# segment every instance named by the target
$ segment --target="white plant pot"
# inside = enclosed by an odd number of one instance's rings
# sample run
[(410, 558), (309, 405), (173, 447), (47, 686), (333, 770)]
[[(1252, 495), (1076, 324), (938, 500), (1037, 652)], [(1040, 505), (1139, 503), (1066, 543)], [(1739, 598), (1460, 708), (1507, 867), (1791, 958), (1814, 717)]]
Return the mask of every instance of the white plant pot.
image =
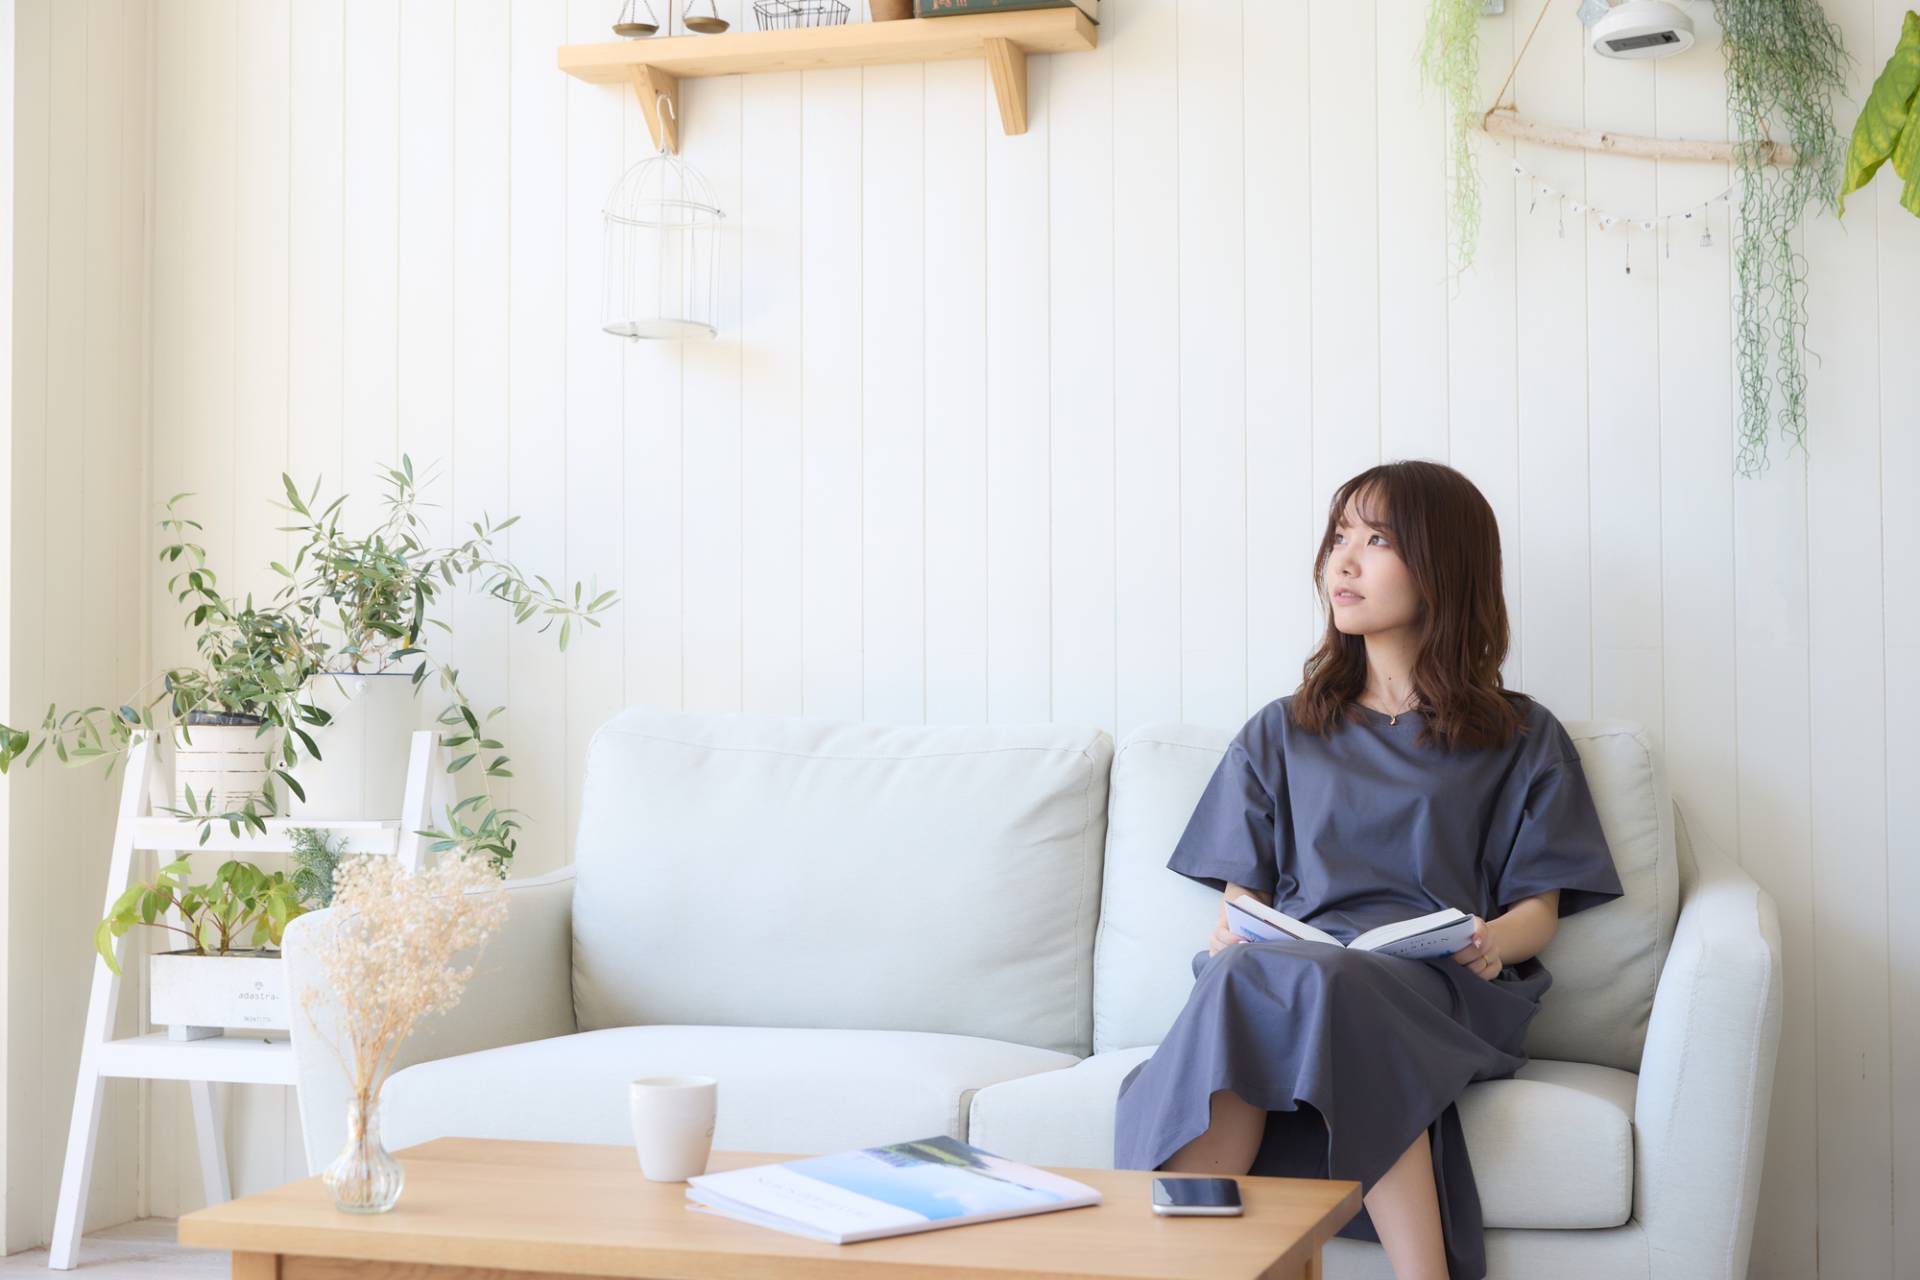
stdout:
[(301, 726), (314, 740), (323, 758), (317, 761), (308, 758), (301, 743), (295, 744), (302, 757), (292, 772), (306, 793), (304, 800), (288, 791), (285, 803), (288, 817), (322, 819), (391, 819), (401, 814), (411, 737), (415, 729), (434, 728), (436, 681), (425, 681), (416, 693), (409, 669), (373, 674), (341, 674), (316, 677), (309, 687), (309, 700), (334, 717), (327, 727)]
[[(201, 812), (225, 812), (241, 808), (249, 797), (259, 792), (270, 774), (272, 754), (279, 750), (280, 730), (272, 726), (262, 735), (258, 726), (196, 725), (184, 727), (176, 725), (173, 730), (172, 783), (173, 805), (187, 809), (186, 789), (191, 787), (194, 806)], [(191, 742), (183, 735), (190, 730)]]
[(168, 1027), (169, 1038), (179, 1040), (204, 1038), (220, 1034), (224, 1028), (275, 1030), (290, 1028), (284, 964), (277, 950), (213, 956), (186, 950), (150, 955), (149, 960), (150, 1021)]

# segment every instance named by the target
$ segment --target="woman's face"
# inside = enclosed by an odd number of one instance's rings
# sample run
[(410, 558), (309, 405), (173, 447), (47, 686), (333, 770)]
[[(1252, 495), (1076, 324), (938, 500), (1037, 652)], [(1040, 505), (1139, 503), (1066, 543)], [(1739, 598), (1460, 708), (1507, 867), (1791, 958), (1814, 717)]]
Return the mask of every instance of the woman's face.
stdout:
[(1390, 534), (1370, 527), (1359, 516), (1351, 499), (1337, 528), (1325, 565), (1325, 585), (1335, 626), (1346, 634), (1366, 635), (1409, 625), (1418, 617), (1419, 598), (1413, 579)]

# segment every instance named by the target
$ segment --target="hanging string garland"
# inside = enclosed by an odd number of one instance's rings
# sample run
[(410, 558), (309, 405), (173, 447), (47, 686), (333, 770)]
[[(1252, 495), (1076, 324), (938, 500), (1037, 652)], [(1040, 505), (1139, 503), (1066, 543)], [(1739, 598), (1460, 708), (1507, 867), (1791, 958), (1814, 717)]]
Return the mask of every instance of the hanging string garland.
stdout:
[(1728, 203), (1736, 188), (1733, 184), (1696, 204), (1666, 213), (1630, 213), (1590, 204), (1556, 187), (1553, 183), (1510, 158), (1509, 163), (1514, 180), (1529, 194), (1528, 214), (1534, 214), (1544, 205), (1552, 205), (1557, 219), (1557, 234), (1564, 239), (1568, 215), (1581, 219), (1601, 233), (1609, 233), (1617, 226), (1624, 228), (1624, 273), (1632, 274), (1632, 233), (1637, 230), (1656, 237), (1656, 244), (1664, 244), (1664, 255), (1670, 258), (1676, 222), (1681, 234), (1693, 236), (1699, 248), (1711, 248), (1715, 243), (1712, 230), (1713, 205)]

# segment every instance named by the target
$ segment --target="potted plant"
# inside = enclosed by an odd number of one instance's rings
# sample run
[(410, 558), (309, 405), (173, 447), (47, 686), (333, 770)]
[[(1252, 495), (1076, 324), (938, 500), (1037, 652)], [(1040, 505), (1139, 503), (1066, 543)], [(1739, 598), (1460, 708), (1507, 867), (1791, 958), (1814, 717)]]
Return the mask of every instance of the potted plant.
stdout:
[(286, 924), (308, 909), (296, 885), (281, 872), (267, 873), (250, 862), (230, 860), (222, 864), (210, 882), (192, 884), (190, 860), (183, 857), (163, 867), (152, 881), (130, 885), (95, 929), (95, 946), (113, 973), (121, 972), (114, 958), (114, 941), (138, 924), (182, 935), (190, 946), (149, 956), (150, 1021), (166, 1025), (171, 1039), (197, 1039), (221, 1034), (224, 1028), (289, 1029), (286, 986), (278, 949)]
[[(529, 578), (495, 552), (494, 537), (519, 519), (474, 521), (472, 536), (446, 548), (429, 545), (413, 463), (403, 454), (400, 467), (382, 467), (386, 515), (374, 528), (355, 536), (339, 527), (345, 493), (320, 507), (318, 481), (304, 497), (287, 474), (281, 477), (292, 523), (281, 530), (304, 536), (290, 566), (269, 562), (286, 584), (264, 605), (225, 596), (192, 533), (202, 527), (175, 510), (189, 492), (170, 498), (161, 525), (172, 538), (159, 557), (182, 568), (168, 582), (194, 628), (202, 666), (163, 672), (160, 691), (142, 706), (137, 694), (107, 715), (100, 706), (62, 712), (50, 705), (37, 735), (0, 724), (0, 774), (16, 759), (30, 766), (48, 744), (70, 766), (106, 758), (106, 777), (136, 734), (156, 732), (154, 708), (163, 702), (176, 727), (176, 789), (170, 813), (200, 825), (204, 844), (215, 821), (265, 834), (264, 818), (289, 813), (309, 797), (296, 769), (310, 776), (327, 765), (320, 742), (337, 745), (329, 733), (373, 677), (403, 717), (427, 676), (435, 675), (446, 702), (436, 717), (442, 745), (456, 751), (447, 771), (457, 774), (478, 763), (479, 791), (446, 805), (443, 824), (421, 830), (433, 852), (454, 849), (483, 854), (503, 875), (516, 849), (517, 811), (494, 804), (488, 780), (512, 776), (500, 733), (488, 724), (504, 707), (477, 712), (459, 685), (458, 672), (434, 656), (426, 641), (429, 626), (451, 634), (449, 623), (431, 614), (443, 592), (462, 582), (505, 603), (519, 624), (537, 620), (543, 634), (559, 622), (558, 645), (564, 651), (576, 624), (601, 625), (595, 615), (616, 603), (615, 591), (556, 590), (544, 576)], [(393, 788), (392, 797), (365, 788), (371, 813), (328, 812), (327, 817), (385, 816), (398, 811), (402, 769), (376, 759), (358, 774)], [(208, 772), (192, 752), (209, 728), (230, 730), (217, 769)], [(391, 717), (359, 739), (363, 751), (405, 749)], [(349, 749), (340, 753), (356, 766), (362, 761)]]

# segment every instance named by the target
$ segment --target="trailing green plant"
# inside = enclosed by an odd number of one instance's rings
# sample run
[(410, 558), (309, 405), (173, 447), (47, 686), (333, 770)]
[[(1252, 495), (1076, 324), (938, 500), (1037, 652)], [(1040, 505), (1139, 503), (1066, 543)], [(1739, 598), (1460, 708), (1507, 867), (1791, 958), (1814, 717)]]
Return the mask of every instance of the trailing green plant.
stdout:
[[(281, 872), (267, 873), (248, 861), (230, 860), (221, 865), (210, 882), (192, 884), (190, 859), (183, 857), (161, 868), (153, 880), (129, 885), (94, 929), (95, 947), (115, 975), (122, 973), (113, 955), (113, 942), (138, 924), (183, 935), (201, 955), (224, 955), (236, 950), (257, 950), (264, 944), (278, 949), (286, 925), (308, 909), (295, 885)], [(176, 925), (166, 918), (171, 909), (183, 923)], [(251, 933), (245, 948), (236, 946), (237, 939)]]
[(1852, 131), (1844, 177), (1836, 208), (1843, 216), (1845, 196), (1865, 185), (1888, 159), (1892, 160), (1897, 175), (1903, 180), (1899, 203), (1910, 212), (1920, 217), (1920, 12), (1907, 11), (1896, 47), (1872, 88)]
[(617, 593), (574, 583), (570, 596), (537, 574), (531, 580), (495, 553), (494, 537), (519, 519), (473, 521), (473, 536), (446, 548), (429, 545), (413, 463), (403, 454), (400, 467), (381, 467), (387, 516), (369, 532), (354, 537), (339, 528), (345, 493), (319, 508), (319, 481), (304, 497), (288, 474), (281, 477), (287, 503), (272, 503), (297, 519), (279, 531), (303, 535), (291, 565), (269, 564), (287, 582), (266, 605), (225, 596), (193, 533), (203, 527), (175, 510), (189, 492), (169, 498), (161, 525), (173, 539), (159, 552), (162, 562), (183, 566), (167, 582), (197, 633), (200, 666), (167, 670), (159, 679), (160, 690), (142, 705), (139, 699), (152, 682), (108, 714), (100, 705), (62, 713), (50, 703), (37, 736), (0, 723), (0, 774), (17, 760), (29, 767), (50, 743), (58, 759), (71, 766), (105, 758), (107, 778), (134, 738), (158, 732), (154, 708), (161, 705), (190, 742), (192, 723), (250, 721), (262, 736), (276, 726), (284, 731), (264, 784), (240, 803), (218, 813), (187, 792), (184, 805), (164, 810), (199, 826), (202, 845), (216, 822), (265, 834), (264, 819), (280, 813), (281, 787), (305, 799), (295, 771), (300, 760), (323, 758), (312, 730), (326, 727), (333, 717), (313, 700), (314, 681), (341, 673), (376, 674), (414, 658), (410, 675), (415, 692), (431, 673), (446, 696), (439, 743), (457, 752), (446, 768), (456, 774), (477, 764), (480, 791), (446, 806), (444, 825), (420, 829), (435, 852), (456, 848), (484, 856), (503, 875), (516, 850), (520, 811), (494, 804), (489, 780), (512, 777), (503, 741), (487, 726), (505, 707), (477, 713), (452, 669), (423, 643), (429, 626), (451, 634), (450, 624), (429, 613), (444, 591), (462, 582), (507, 604), (517, 624), (539, 619), (542, 634), (559, 622), (558, 647), (564, 652), (576, 623), (599, 627), (597, 615), (617, 602)]
[(319, 907), (331, 906), (334, 892), (334, 879), (342, 858), (346, 855), (347, 839), (344, 833), (338, 836), (338, 848), (326, 832), (312, 827), (298, 827), (289, 829), (294, 870), (291, 879), (302, 900)]
[(1419, 67), (1423, 83), (1441, 89), (1446, 99), (1451, 162), (1449, 185), (1450, 254), (1456, 275), (1471, 266), (1478, 242), (1481, 210), (1481, 187), (1479, 169), (1471, 147), (1472, 132), (1478, 127), (1480, 113), (1477, 103), (1479, 71), (1478, 32), (1486, 0), (1431, 0), (1419, 55)]
[[(1793, 237), (1810, 203), (1834, 211), (1844, 143), (1833, 122), (1832, 96), (1843, 89), (1849, 56), (1842, 46), (1840, 27), (1827, 19), (1817, 0), (1713, 0), (1722, 29), (1727, 93), (1734, 130), (1734, 154), (1740, 192), (1734, 254), (1736, 273), (1736, 366), (1739, 385), (1739, 475), (1750, 476), (1765, 470), (1771, 389), (1769, 347), (1778, 364), (1772, 380), (1780, 388), (1780, 430), (1805, 452), (1807, 378), (1803, 362), (1807, 260), (1794, 248)], [(1790, 166), (1769, 163), (1771, 140), (1789, 142), (1797, 154)]]

